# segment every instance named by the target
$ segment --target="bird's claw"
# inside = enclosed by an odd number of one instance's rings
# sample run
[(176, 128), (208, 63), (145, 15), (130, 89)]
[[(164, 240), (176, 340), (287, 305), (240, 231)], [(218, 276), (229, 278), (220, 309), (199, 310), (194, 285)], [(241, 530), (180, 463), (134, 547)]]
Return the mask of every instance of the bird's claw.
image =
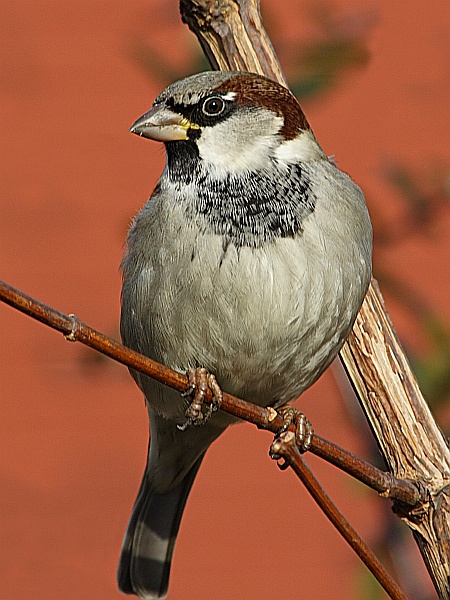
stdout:
[[(311, 446), (312, 439), (314, 432), (313, 426), (304, 413), (303, 413), (296, 408), (290, 405), (286, 405), (277, 409), (277, 411), (283, 420), (283, 424), (276, 434), (274, 442), (278, 439), (280, 435), (288, 430), (291, 424), (295, 424), (295, 440), (297, 446), (301, 453), (308, 451)], [(270, 452), (270, 457), (276, 460), (281, 458), (273, 449), (273, 443)], [(283, 470), (289, 466), (286, 460), (285, 462), (278, 464), (279, 468)]]
[[(182, 395), (185, 397), (191, 396), (192, 400), (185, 412), (186, 421), (177, 427), (183, 431), (192, 425), (196, 426), (205, 424), (209, 419), (213, 413), (219, 409), (222, 402), (222, 391), (218, 384), (214, 375), (210, 373), (204, 368), (188, 369), (188, 384), (185, 391)], [(205, 405), (204, 400), (209, 389), (212, 394), (212, 402), (203, 409)]]

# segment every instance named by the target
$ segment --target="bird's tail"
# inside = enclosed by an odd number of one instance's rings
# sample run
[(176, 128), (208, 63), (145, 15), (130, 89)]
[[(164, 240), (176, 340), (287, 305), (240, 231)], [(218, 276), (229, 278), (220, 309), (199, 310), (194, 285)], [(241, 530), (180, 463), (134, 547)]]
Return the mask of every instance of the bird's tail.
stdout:
[(122, 592), (135, 595), (144, 600), (164, 598), (167, 592), (172, 556), (177, 535), (182, 515), (191, 487), (204, 456), (204, 452), (196, 461), (178, 484), (167, 492), (161, 493), (153, 491), (147, 468), (133, 510), (123, 544), (117, 575), (119, 588)]

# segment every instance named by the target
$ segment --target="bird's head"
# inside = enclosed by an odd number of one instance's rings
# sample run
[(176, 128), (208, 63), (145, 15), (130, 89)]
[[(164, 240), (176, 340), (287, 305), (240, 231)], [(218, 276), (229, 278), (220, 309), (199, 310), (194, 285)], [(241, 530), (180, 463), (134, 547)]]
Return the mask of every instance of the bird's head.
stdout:
[(263, 76), (245, 72), (204, 72), (179, 81), (167, 87), (156, 99), (152, 108), (135, 122), (131, 128), (131, 132), (166, 144), (169, 157), (172, 152), (176, 160), (183, 160), (188, 146), (190, 155), (195, 154), (209, 168), (223, 173), (263, 169), (270, 158), (293, 162), (312, 160), (325, 157), (312, 132), (301, 108), (294, 96), (283, 86)]

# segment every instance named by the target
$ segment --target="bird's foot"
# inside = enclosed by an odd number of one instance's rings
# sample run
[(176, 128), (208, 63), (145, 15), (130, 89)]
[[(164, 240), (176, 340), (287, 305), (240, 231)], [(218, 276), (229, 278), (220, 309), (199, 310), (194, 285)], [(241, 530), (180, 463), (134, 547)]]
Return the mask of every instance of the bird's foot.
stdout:
[[(296, 429), (295, 434), (296, 445), (302, 453), (307, 451), (310, 448), (314, 431), (312, 424), (307, 418), (305, 414), (300, 411), (296, 408), (290, 405), (285, 405), (277, 409), (277, 411), (283, 420), (283, 424), (276, 434), (274, 442), (271, 447), (270, 454), (271, 458), (277, 460), (281, 458), (273, 449), (274, 444), (278, 439), (280, 435), (288, 430), (291, 424), (294, 424)], [(277, 465), (282, 469), (286, 469), (288, 465), (286, 461), (284, 463)]]
[[(218, 410), (222, 402), (222, 391), (218, 384), (214, 375), (210, 373), (204, 368), (188, 369), (188, 384), (186, 390), (182, 395), (184, 397), (191, 396), (192, 400), (185, 413), (186, 419), (185, 423), (177, 427), (181, 430), (185, 430), (192, 425), (196, 426), (205, 424), (214, 412)], [(209, 389), (212, 394), (212, 401), (209, 405), (205, 405), (204, 400)]]

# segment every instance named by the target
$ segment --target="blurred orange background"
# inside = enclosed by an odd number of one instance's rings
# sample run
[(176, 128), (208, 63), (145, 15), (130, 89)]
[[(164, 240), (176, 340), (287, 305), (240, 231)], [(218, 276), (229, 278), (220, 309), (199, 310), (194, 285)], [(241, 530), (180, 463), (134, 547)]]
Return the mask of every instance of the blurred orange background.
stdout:
[[(119, 265), (129, 222), (148, 198), (164, 165), (163, 147), (128, 134), (129, 125), (150, 107), (156, 94), (171, 81), (205, 67), (195, 38), (180, 21), (176, 0), (76, 0), (6, 0), (0, 4), (0, 91), (1, 113), (0, 278), (64, 312), (73, 312), (90, 325), (118, 339), (120, 285)], [(304, 92), (302, 105), (321, 145), (364, 189), (376, 228), (375, 267), (386, 281), (388, 306), (405, 346), (420, 359), (438, 351), (407, 302), (415, 302), (425, 315), (437, 315), (444, 332), (450, 320), (450, 216), (446, 202), (450, 191), (449, 146), (450, 15), (447, 0), (426, 3), (401, 0), (315, 2), (262, 0), (262, 10), (276, 50), (294, 88)], [(122, 539), (144, 468), (149, 428), (143, 400), (126, 369), (63, 337), (5, 305), (0, 305), (0, 598), (7, 600), (111, 600), (122, 597), (116, 589), (115, 572)], [(169, 596), (170, 600), (308, 598), (386, 598), (290, 472), (281, 473), (267, 455), (271, 436), (246, 424), (231, 428), (209, 451), (188, 502), (175, 552)], [(372, 441), (337, 366), (328, 372), (299, 401), (318, 433), (364, 457), (372, 458)], [(380, 534), (392, 528), (389, 504), (312, 456), (307, 459), (336, 503), (370, 545), (380, 548)], [(406, 543), (388, 566), (416, 600), (435, 597), (413, 542)], [(400, 177), (409, 172), (429, 204), (413, 206), (416, 197)], [(443, 428), (450, 428), (447, 387), (436, 410)]]

